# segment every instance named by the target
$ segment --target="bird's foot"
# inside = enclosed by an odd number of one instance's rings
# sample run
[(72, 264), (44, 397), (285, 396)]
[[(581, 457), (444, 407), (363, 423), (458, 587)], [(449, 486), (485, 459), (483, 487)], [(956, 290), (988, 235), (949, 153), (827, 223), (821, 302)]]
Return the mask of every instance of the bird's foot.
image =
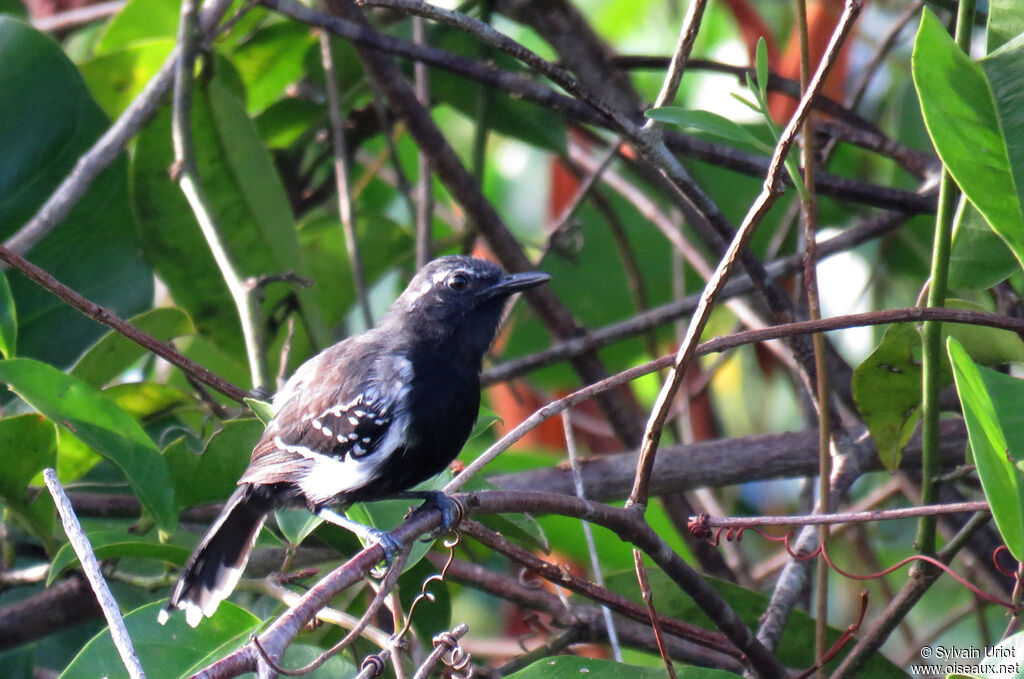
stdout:
[(361, 536), (366, 541), (368, 545), (376, 544), (381, 546), (384, 552), (384, 566), (383, 571), (389, 569), (394, 561), (404, 548), (403, 544), (389, 532), (376, 529), (370, 528), (365, 536)]
[(441, 525), (435, 529), (426, 537), (424, 541), (432, 541), (449, 532), (459, 524), (466, 514), (464, 505), (458, 500), (447, 495), (440, 491), (424, 491), (422, 496), (425, 502), (413, 513), (434, 509), (440, 510), (442, 517)]
[(328, 522), (350, 531), (369, 545), (376, 544), (381, 546), (384, 552), (384, 559), (385, 571), (391, 565), (404, 548), (401, 542), (388, 532), (367, 526), (352, 520), (342, 514), (327, 507), (323, 507), (316, 511), (316, 515)]

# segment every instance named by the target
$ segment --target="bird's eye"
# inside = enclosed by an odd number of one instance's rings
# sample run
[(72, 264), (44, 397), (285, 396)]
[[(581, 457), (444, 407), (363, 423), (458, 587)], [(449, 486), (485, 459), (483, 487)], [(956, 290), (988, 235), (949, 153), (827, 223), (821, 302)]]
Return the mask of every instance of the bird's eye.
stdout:
[(454, 273), (448, 280), (448, 285), (452, 290), (460, 291), (466, 288), (469, 283), (468, 277), (462, 273)]

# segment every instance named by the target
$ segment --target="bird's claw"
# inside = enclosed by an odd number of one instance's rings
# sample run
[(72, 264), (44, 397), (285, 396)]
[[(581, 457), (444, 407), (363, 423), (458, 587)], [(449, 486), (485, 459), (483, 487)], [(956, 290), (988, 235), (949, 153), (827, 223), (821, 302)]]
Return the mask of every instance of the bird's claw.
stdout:
[(370, 529), (367, 534), (366, 538), (368, 543), (380, 545), (384, 552), (384, 566), (385, 570), (389, 568), (404, 548), (401, 542), (388, 532), (375, 529)]
[(415, 512), (419, 512), (431, 509), (438, 509), (442, 515), (442, 523), (424, 538), (424, 542), (431, 542), (451, 531), (456, 526), (461, 522), (465, 515), (465, 508), (460, 501), (447, 495), (440, 491), (430, 491), (426, 494), (424, 503)]

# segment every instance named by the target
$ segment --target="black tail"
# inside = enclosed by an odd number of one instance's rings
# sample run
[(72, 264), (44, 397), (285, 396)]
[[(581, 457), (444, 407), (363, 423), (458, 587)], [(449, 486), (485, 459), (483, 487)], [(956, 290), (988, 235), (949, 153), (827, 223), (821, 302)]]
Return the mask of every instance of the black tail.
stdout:
[(160, 614), (159, 621), (164, 624), (173, 608), (185, 610), (187, 623), (195, 628), (204, 615), (208, 617), (214, 613), (220, 602), (230, 594), (241, 576), (267, 514), (264, 504), (252, 495), (250, 483), (238, 487), (227, 501), (223, 510), (194, 551), (185, 566), (169, 601)]

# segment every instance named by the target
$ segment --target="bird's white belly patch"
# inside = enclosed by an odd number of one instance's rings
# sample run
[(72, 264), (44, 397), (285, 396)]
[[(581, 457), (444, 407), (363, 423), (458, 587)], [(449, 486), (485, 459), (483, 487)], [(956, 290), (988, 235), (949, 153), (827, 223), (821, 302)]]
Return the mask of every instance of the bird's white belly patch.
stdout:
[(360, 489), (375, 478), (380, 467), (404, 440), (409, 421), (408, 416), (403, 416), (391, 424), (386, 435), (371, 454), (360, 457), (348, 455), (340, 459), (314, 451), (305, 446), (284, 443), (279, 437), (275, 437), (275, 444), (283, 450), (299, 455), (311, 462), (307, 470), (296, 483), (308, 502), (315, 504), (327, 503), (336, 496)]

